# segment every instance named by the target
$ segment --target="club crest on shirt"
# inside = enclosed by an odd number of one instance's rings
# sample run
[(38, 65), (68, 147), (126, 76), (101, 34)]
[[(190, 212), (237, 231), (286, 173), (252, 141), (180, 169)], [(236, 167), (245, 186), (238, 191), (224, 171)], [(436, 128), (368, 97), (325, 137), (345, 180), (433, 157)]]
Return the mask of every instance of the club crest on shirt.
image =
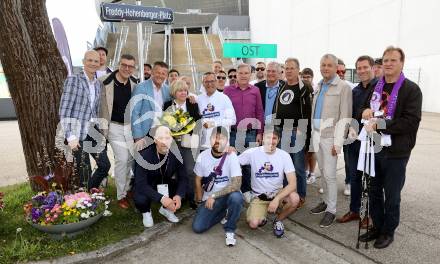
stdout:
[(274, 168), (272, 164), (269, 162), (264, 162), (263, 166), (261, 166), (259, 170), (255, 174), (257, 178), (271, 178), (278, 177), (278, 172), (273, 172)]
[(203, 117), (206, 118), (210, 118), (220, 116), (220, 113), (218, 111), (214, 112), (215, 110), (215, 106), (213, 104), (209, 103), (208, 104), (204, 110), (202, 112)]
[(294, 97), (294, 92), (291, 90), (286, 90), (282, 92), (280, 96), (280, 100), (281, 104), (285, 105), (289, 104), (293, 101)]

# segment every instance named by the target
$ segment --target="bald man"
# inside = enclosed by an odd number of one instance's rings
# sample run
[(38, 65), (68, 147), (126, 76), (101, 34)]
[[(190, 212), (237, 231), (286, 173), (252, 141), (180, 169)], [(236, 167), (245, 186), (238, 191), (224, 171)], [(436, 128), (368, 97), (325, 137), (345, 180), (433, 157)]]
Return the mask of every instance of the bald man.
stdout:
[[(62, 126), (65, 139), (68, 143), (68, 147), (72, 151), (75, 158), (75, 164), (79, 178), (79, 186), (90, 189), (99, 187), (102, 180), (108, 176), (108, 172), (110, 168), (110, 163), (107, 154), (106, 142), (102, 134), (99, 133), (97, 124), (100, 101), (99, 100), (103, 87), (102, 83), (97, 80), (95, 74), (100, 64), (100, 57), (97, 51), (91, 50), (85, 53), (83, 60), (84, 69), (79, 73), (68, 76), (64, 83), (59, 112), (60, 121)], [(97, 164), (97, 168), (92, 175), (91, 170), (89, 154), (93, 157)]]
[(151, 129), (150, 133), (154, 136), (154, 143), (140, 152), (142, 159), (140, 163), (137, 159), (134, 172), (134, 200), (136, 208), (142, 213), (143, 219), (143, 225), (148, 228), (154, 226), (151, 210), (151, 202), (160, 202), (162, 206), (159, 208), (159, 213), (166, 217), (171, 222), (176, 223), (180, 221), (174, 213), (181, 207), (181, 200), (186, 194), (187, 176), (185, 167), (170, 150), (171, 145), (173, 141), (170, 130), (164, 126), (159, 127)]

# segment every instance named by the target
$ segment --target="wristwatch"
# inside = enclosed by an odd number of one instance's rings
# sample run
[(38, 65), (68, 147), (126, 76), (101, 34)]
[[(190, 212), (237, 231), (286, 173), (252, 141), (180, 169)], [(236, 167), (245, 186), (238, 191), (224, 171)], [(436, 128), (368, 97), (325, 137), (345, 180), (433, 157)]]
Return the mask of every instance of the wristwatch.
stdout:
[(212, 194), (210, 197), (214, 199), (216, 198), (215, 194)]

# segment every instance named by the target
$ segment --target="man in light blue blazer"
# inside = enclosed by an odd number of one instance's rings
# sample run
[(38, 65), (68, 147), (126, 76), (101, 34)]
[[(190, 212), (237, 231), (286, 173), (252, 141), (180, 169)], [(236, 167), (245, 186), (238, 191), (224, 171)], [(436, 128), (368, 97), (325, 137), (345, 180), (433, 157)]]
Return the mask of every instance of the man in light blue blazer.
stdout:
[(171, 100), (169, 88), (165, 83), (168, 75), (168, 65), (164, 62), (156, 61), (153, 66), (151, 78), (137, 85), (132, 94), (131, 105), (132, 103), (131, 112), (131, 120), (132, 132), (136, 149), (141, 149), (146, 146), (146, 142), (144, 138), (148, 133), (154, 122), (154, 118), (160, 116), (164, 103)]

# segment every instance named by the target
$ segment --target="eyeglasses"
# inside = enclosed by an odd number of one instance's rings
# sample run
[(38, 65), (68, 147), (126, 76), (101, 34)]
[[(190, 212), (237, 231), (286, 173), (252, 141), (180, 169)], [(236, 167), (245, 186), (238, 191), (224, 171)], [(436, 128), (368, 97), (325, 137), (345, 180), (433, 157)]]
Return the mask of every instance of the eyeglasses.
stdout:
[(228, 78), (230, 79), (234, 79), (232, 78), (236, 79), (237, 77), (237, 75), (229, 75)]
[(261, 68), (259, 67), (254, 70), (259, 71), (264, 71), (265, 69), (266, 68)]
[(335, 72), (339, 75), (340, 74), (345, 74), (346, 72), (346, 70), (338, 70)]
[(135, 66), (131, 65), (126, 65), (128, 64), (121, 63), (120, 66), (122, 68), (126, 68), (130, 70), (134, 70), (135, 68)]
[(226, 77), (224, 76), (217, 76), (217, 78), (216, 76), (217, 80), (226, 80)]

